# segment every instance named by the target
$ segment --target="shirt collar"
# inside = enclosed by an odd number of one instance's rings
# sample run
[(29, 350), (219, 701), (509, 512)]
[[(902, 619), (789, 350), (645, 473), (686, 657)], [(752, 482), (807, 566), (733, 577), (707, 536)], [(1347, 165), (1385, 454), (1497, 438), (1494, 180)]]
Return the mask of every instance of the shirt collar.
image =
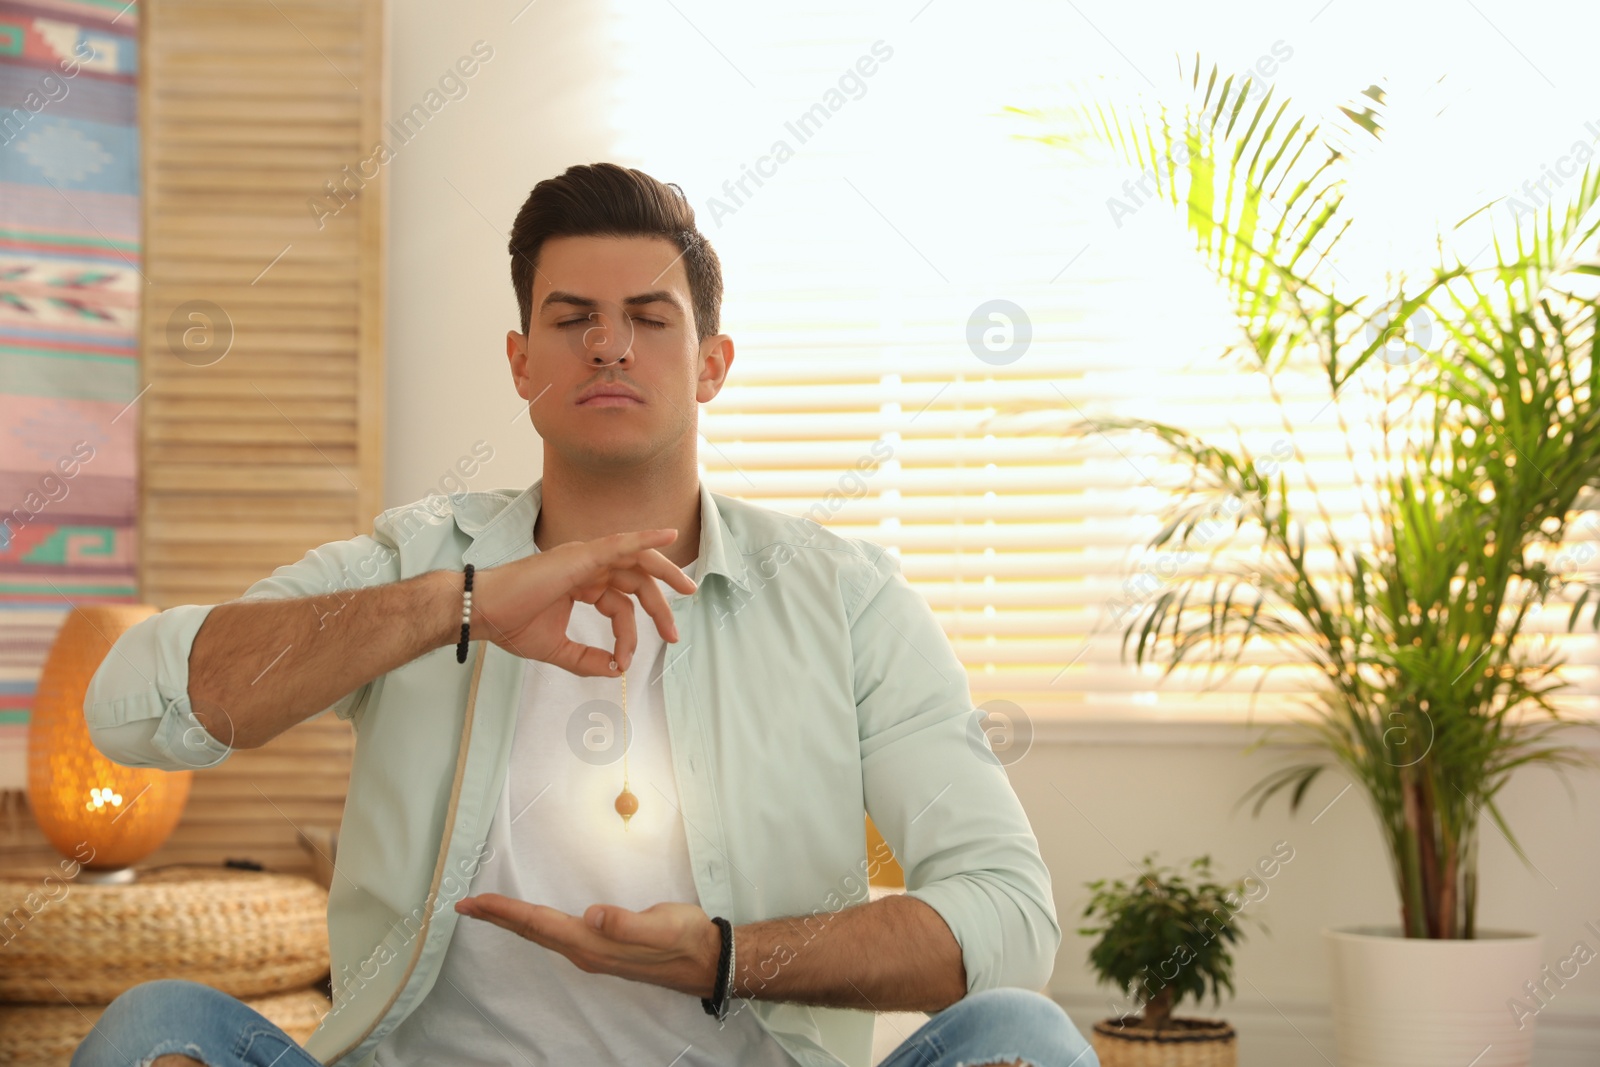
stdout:
[[(457, 526), (474, 541), (463, 554), (463, 561), (485, 569), (534, 553), (533, 529), (542, 501), (542, 479), (538, 479), (493, 514), (485, 514), (461, 501), (452, 509)], [(701, 530), (697, 560), (700, 585), (708, 574), (719, 574), (739, 588), (748, 589), (747, 565), (715, 497), (702, 479), (699, 483)], [(473, 498), (481, 494), (466, 494)]]

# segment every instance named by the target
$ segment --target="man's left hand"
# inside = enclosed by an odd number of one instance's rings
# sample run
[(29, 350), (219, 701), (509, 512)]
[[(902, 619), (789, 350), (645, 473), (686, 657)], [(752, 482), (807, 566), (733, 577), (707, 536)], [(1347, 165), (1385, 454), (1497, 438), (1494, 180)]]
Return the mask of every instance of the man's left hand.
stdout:
[(594, 904), (581, 917), (489, 892), (458, 900), (454, 910), (465, 916), (485, 920), (559, 953), (585, 972), (611, 974), (668, 988), (707, 999), (713, 994), (721, 945), (720, 929), (700, 907), (687, 903), (661, 902), (639, 912), (612, 905)]

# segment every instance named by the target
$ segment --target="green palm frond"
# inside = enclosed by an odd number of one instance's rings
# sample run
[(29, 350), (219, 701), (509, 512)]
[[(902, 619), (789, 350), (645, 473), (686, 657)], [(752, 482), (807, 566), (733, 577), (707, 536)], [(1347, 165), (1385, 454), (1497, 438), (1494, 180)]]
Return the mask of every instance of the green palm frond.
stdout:
[[(1269, 90), (1252, 103), (1249, 81), (1204, 71), (1197, 56), (1169, 100), (1089, 100), (1068, 111), (1079, 125), (1036, 139), (1058, 147), (1092, 136), (1141, 171), (1135, 190), (1173, 210), (1231, 303), (1251, 371), (1263, 373), (1292, 440), (1294, 432), (1275, 382), (1280, 375), (1314, 373), (1326, 383), (1353, 464), (1361, 428), (1379, 441), (1373, 477), (1361, 486), (1370, 537), (1343, 542), (1296, 442), (1293, 463), (1267, 471), (1243, 444), (1223, 445), (1178, 426), (1138, 419), (1078, 420), (1066, 432), (1139, 434), (1154, 439), (1185, 474), (1147, 548), (1184, 551), (1192, 564), (1122, 617), (1124, 652), (1140, 664), (1205, 666), (1207, 683), (1261, 661), (1310, 668), (1314, 679), (1309, 712), (1295, 726), (1307, 754), (1265, 778), (1245, 796), (1257, 809), (1281, 795), (1297, 810), (1326, 771), (1336, 770), (1364, 787), (1386, 840), (1408, 935), (1469, 938), (1476, 930), (1478, 829), (1483, 812), (1517, 845), (1495, 801), (1512, 774), (1533, 765), (1564, 772), (1594, 762), (1566, 743), (1562, 659), (1531, 623), (1546, 605), (1558, 608), (1570, 629), (1588, 611), (1600, 628), (1600, 568), (1568, 543), (1600, 538), (1600, 522), (1591, 514), (1600, 486), (1600, 345), (1594, 277), (1600, 276), (1600, 166), (1583, 172), (1568, 203), (1551, 204), (1492, 241), (1496, 259), (1482, 268), (1455, 258), (1399, 278), (1398, 295), (1353, 292), (1331, 261), (1353, 222), (1344, 192), (1348, 160), (1383, 134), (1385, 89), (1370, 85), (1323, 124)], [(1351, 428), (1339, 394), (1386, 347), (1382, 322), (1409, 321), (1416, 313), (1438, 322), (1439, 342), (1403, 374), (1383, 369), (1369, 425)]]

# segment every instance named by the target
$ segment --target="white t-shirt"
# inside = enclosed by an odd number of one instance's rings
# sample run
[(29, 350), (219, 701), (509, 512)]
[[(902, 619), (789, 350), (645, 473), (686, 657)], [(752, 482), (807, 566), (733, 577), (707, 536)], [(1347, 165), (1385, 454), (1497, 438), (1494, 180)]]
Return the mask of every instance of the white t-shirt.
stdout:
[[(698, 903), (679, 804), (662, 693), (665, 644), (645, 610), (634, 600), (639, 646), (627, 672), (628, 784), (640, 806), (625, 828), (613, 805), (623, 785), (621, 682), (618, 678), (584, 678), (543, 662), (527, 661), (506, 781), (488, 836), (489, 852), (473, 878), (469, 893), (495, 892), (580, 916), (593, 903), (608, 903), (639, 911), (659, 902)], [(512, 1065), (653, 1064), (659, 1067), (794, 1067), (795, 1062), (749, 1011), (731, 1012), (720, 1028), (696, 996), (611, 975), (586, 973), (562, 955), (483, 920), (459, 916), (437, 980), (419, 1006), (376, 1047), (378, 1067)], [(609, 621), (590, 605), (577, 603), (567, 632), (572, 639), (604, 649), (613, 646)], [(657, 580), (669, 601), (681, 595)], [(683, 569), (694, 578), (698, 560)]]

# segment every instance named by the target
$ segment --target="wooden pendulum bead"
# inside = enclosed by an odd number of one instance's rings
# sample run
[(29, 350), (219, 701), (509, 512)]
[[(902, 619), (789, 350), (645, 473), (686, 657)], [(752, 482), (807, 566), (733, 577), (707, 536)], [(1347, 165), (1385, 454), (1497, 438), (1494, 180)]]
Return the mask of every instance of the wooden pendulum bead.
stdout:
[(623, 819), (625, 830), (630, 819), (637, 811), (639, 806), (638, 799), (625, 785), (623, 789), (616, 799), (615, 804), (615, 809)]

